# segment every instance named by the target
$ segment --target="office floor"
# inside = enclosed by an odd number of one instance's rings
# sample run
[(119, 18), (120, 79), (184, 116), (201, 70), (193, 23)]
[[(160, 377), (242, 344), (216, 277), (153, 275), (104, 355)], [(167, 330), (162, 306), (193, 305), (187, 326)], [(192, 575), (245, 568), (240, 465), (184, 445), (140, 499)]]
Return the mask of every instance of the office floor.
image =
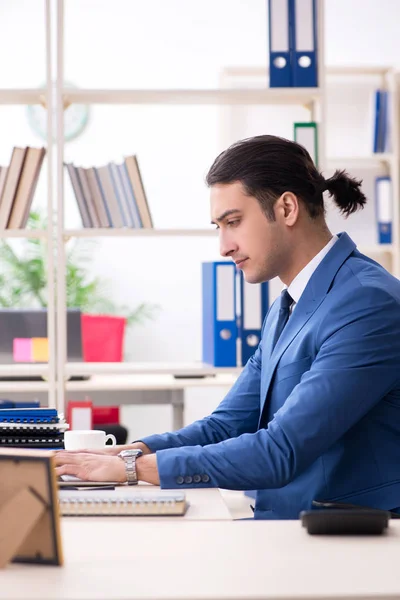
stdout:
[(222, 496), (231, 513), (233, 519), (249, 518), (253, 517), (253, 513), (250, 507), (250, 503), (254, 505), (254, 500), (244, 495), (244, 493), (240, 491), (226, 490), (221, 490)]

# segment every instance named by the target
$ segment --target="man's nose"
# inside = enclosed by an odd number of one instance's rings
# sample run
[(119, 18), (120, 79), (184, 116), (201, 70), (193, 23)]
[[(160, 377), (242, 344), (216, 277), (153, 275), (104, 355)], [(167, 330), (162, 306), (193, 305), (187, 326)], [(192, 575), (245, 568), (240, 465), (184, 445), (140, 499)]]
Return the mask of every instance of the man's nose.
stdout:
[(228, 257), (232, 255), (235, 252), (236, 246), (233, 242), (228, 236), (223, 233), (220, 232), (220, 240), (219, 238), (220, 246), (220, 252), (221, 256)]

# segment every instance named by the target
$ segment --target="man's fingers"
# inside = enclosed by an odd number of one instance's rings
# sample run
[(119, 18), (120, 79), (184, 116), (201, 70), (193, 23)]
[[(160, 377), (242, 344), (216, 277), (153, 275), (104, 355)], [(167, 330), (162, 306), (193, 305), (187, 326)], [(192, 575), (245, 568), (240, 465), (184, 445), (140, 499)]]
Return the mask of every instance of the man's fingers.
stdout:
[(55, 462), (57, 465), (70, 464), (77, 464), (81, 462), (82, 460), (82, 454), (77, 453), (75, 454), (70, 454), (69, 452), (61, 451), (60, 451), (55, 454)]
[[(57, 453), (64, 452), (64, 453), (68, 453), (68, 455), (82, 454), (88, 454), (101, 455), (108, 454), (108, 453), (107, 449), (89, 449), (81, 448), (83, 449), (75, 450), (67, 450), (63, 449), (59, 450), (56, 450)], [(115, 446), (108, 446), (111, 448), (115, 448)]]
[(73, 475), (81, 478), (81, 468), (79, 465), (71, 464), (63, 464), (63, 465), (56, 467), (55, 470), (57, 476), (66, 475)]

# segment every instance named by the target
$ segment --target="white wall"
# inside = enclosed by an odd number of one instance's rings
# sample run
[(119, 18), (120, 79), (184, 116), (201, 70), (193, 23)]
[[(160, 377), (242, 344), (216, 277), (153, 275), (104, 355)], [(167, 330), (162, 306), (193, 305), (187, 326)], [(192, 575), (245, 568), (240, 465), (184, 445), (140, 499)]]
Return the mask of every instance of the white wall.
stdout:
[[(265, 0), (204, 0), (200, 3), (178, 0), (66, 0), (66, 79), (81, 87), (212, 88), (218, 86), (220, 73), (227, 66), (267, 66), (267, 20)], [(221, 108), (198, 106), (93, 106), (88, 128), (78, 139), (66, 145), (65, 159), (84, 166), (122, 160), (123, 155), (137, 153), (156, 227), (205, 228), (209, 223), (208, 192), (204, 184), (204, 177), (213, 159), (222, 148), (220, 134)], [(133, 305), (146, 300), (161, 305), (158, 320), (130, 330), (126, 345), (129, 360), (179, 361), (199, 360), (201, 356), (200, 263), (204, 260), (213, 260), (219, 257), (217, 240), (203, 238), (153, 238), (99, 240), (94, 255), (93, 271), (109, 281), (110, 294), (119, 303)], [(400, 66), (400, 41), (398, 30), (400, 3), (396, 0), (327, 0), (326, 5), (326, 62), (330, 65), (376, 64)], [(45, 81), (43, 5), (42, 0), (0, 0), (0, 87), (35, 87)], [(0, 107), (0, 165), (8, 162), (12, 145), (40, 145), (41, 141), (29, 130), (24, 107)], [(69, 184), (66, 180), (67, 204), (67, 226), (79, 226), (79, 218)], [(46, 176), (43, 171), (35, 199), (36, 205), (44, 204)], [(333, 148), (347, 147), (346, 130), (331, 140)], [(369, 243), (371, 232), (367, 232), (363, 241)]]

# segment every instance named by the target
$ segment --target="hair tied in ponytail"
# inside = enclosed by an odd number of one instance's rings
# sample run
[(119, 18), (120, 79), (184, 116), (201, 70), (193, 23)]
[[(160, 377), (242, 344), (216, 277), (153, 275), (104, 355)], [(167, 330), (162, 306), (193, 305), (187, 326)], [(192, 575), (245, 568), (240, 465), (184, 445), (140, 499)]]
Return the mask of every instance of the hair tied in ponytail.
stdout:
[(318, 187), (317, 189), (317, 193), (316, 195), (318, 196), (328, 190), (329, 190), (329, 180), (322, 179), (322, 181)]
[(333, 198), (341, 213), (346, 217), (358, 210), (363, 208), (367, 200), (361, 189), (362, 180), (351, 177), (345, 170), (335, 170), (334, 175), (325, 181), (325, 188)]

